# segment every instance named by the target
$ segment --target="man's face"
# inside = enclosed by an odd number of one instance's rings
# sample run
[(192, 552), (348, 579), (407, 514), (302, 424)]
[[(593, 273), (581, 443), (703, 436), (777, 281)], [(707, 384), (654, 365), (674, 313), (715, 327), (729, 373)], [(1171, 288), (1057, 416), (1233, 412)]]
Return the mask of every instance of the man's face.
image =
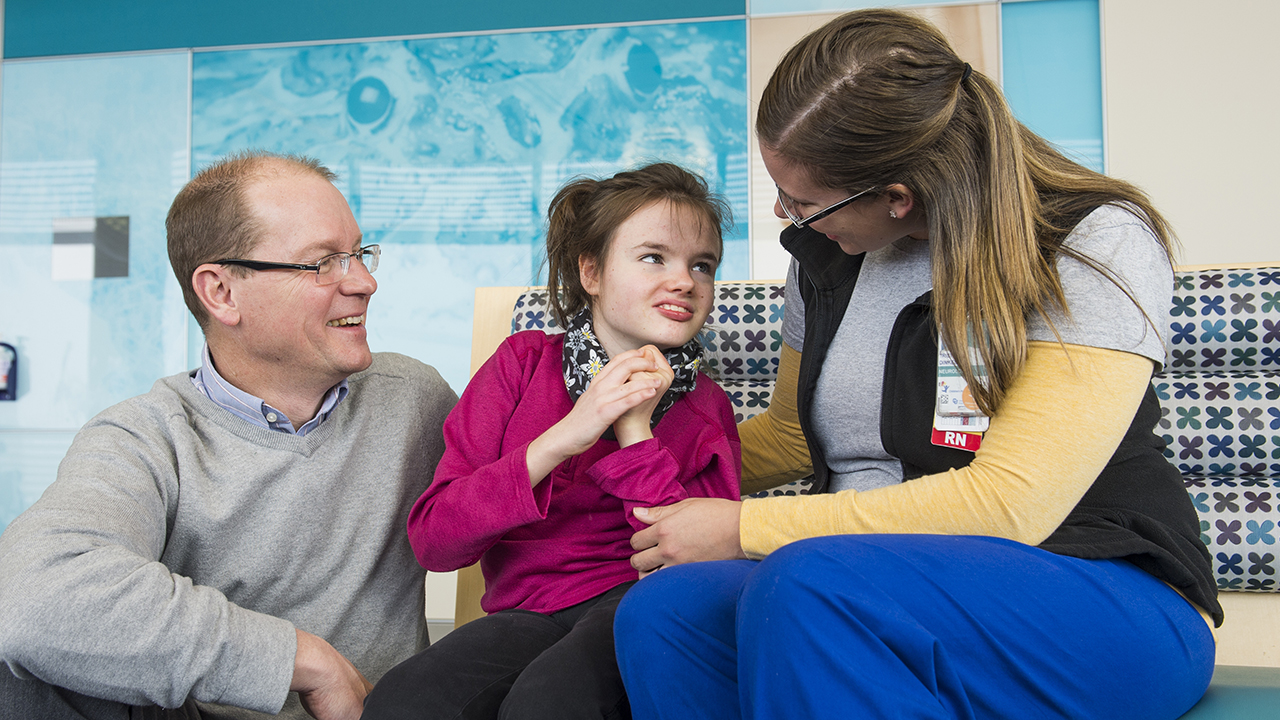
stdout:
[[(364, 323), (369, 300), (378, 285), (366, 268), (353, 258), (347, 274), (337, 283), (319, 286), (314, 272), (290, 270), (253, 271), (241, 281), (241, 337), (259, 380), (274, 385), (285, 384), (327, 388), (372, 364)], [(363, 237), (344, 197), (330, 182), (310, 174), (286, 172), (253, 182), (245, 194), (262, 228), (261, 239), (248, 259), (312, 265), (328, 254), (357, 251)]]

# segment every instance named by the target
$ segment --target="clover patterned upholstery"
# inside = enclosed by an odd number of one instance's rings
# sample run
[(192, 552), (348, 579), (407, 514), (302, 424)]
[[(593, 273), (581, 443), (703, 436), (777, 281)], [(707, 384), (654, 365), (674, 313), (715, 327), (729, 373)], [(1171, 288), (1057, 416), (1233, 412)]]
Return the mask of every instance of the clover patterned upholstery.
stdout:
[[(733, 403), (737, 421), (741, 422), (764, 411), (768, 406), (777, 377), (781, 352), (784, 285), (780, 283), (742, 282), (717, 282), (715, 304), (707, 329), (699, 336), (707, 352), (708, 374), (717, 379)], [(812, 476), (750, 496), (755, 497), (806, 494), (812, 484)]]
[[(1177, 272), (1169, 327), (1167, 365), (1152, 380), (1163, 410), (1159, 430), (1167, 444), (1166, 454), (1178, 467), (1201, 520), (1202, 539), (1208, 546), (1219, 588), (1227, 591), (1279, 592), (1280, 516), (1280, 268), (1225, 268)], [(717, 282), (715, 308), (701, 339), (707, 352), (707, 372), (727, 390), (739, 422), (762, 412), (768, 405), (776, 375), (782, 339), (783, 285), (769, 282)], [(548, 311), (546, 290), (530, 290), (516, 302), (511, 331), (530, 329), (558, 330)], [(805, 493), (811, 481), (807, 479), (757, 495)]]
[(1280, 363), (1280, 268), (1224, 268), (1176, 272), (1165, 368), (1153, 380), (1163, 410), (1159, 430), (1167, 444), (1166, 455), (1178, 466), (1188, 491), (1200, 515), (1202, 537), (1212, 556), (1216, 579), (1221, 590), (1276, 592), (1280, 531)]

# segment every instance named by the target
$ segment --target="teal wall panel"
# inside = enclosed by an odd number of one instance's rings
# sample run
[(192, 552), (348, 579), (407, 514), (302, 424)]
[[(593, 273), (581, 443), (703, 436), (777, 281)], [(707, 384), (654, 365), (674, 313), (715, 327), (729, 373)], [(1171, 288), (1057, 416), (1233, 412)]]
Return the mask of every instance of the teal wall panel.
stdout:
[(593, 0), (561, 0), (557, 2), (527, 2), (523, 0), (474, 0), (470, 2), (425, 2), (421, 0), (374, 0), (359, 3), (346, 0), (205, 0), (201, 2), (162, 0), (5, 0), (5, 58), (274, 43), (327, 41), (351, 38), (397, 37), (428, 34), (459, 33), (611, 23), (629, 23), (744, 15), (746, 8), (745, 0), (647, 0), (643, 2), (600, 2)]
[(1005, 3), (1001, 5), (1003, 80), (1005, 93), (1016, 116), (1031, 129), (1063, 150), (1072, 158), (1093, 169), (1103, 171), (1103, 122), (1100, 20), (1097, 0), (1042, 0), (1035, 2)]
[(779, 15), (791, 15), (811, 13), (826, 13), (877, 7), (900, 7), (978, 4), (969, 0), (794, 0), (752, 0), (750, 10), (752, 17)]

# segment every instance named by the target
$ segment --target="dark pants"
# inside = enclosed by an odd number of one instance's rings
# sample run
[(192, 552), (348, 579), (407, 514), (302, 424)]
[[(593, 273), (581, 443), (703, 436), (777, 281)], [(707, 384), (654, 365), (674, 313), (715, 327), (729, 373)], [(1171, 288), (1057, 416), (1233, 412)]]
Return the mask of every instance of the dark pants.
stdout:
[(427, 719), (453, 720), (457, 718), (500, 720), (546, 718), (554, 720), (631, 718), (614, 652), (613, 621), (618, 602), (633, 583), (626, 583), (581, 604), (548, 615), (520, 610), (503, 611), (466, 623), (426, 649), (387, 672), (367, 699), (362, 720)]
[(4, 663), (0, 661), (0, 720), (198, 720), (200, 713), (194, 702), (190, 701), (180, 708), (166, 709), (154, 706), (138, 707), (87, 696), (34, 679), (18, 679)]

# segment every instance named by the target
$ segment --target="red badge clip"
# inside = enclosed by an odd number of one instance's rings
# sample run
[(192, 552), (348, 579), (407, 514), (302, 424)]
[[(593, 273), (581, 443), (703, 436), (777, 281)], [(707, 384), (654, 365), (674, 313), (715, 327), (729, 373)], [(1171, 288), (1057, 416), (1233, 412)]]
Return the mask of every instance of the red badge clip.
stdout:
[(948, 430), (941, 430), (932, 428), (931, 442), (935, 445), (974, 452), (980, 447), (982, 439), (982, 433), (977, 433)]

